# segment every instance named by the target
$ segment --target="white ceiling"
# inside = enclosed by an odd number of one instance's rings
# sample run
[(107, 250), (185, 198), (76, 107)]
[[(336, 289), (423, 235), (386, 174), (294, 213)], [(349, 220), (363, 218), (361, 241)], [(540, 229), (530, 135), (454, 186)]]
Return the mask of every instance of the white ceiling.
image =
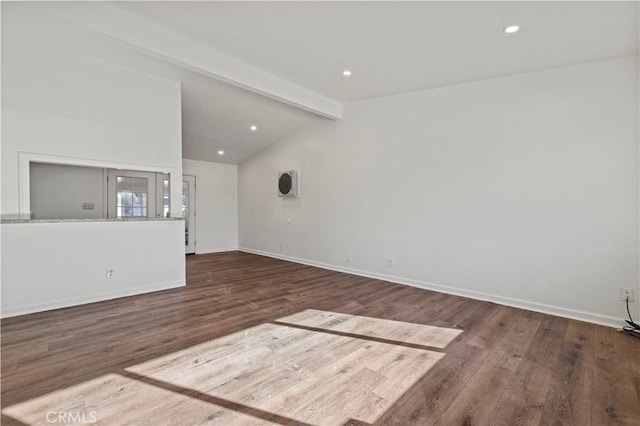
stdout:
[[(250, 157), (264, 148), (301, 128), (326, 119), (277, 101), (189, 71), (191, 78), (182, 79), (183, 139), (183, 158), (236, 164)], [(251, 124), (258, 126), (258, 131), (253, 133), (250, 129)], [(217, 153), (219, 149), (225, 150), (225, 155), (220, 157)]]
[[(185, 158), (237, 164), (269, 145), (305, 126), (330, 118), (341, 118), (341, 102), (371, 98), (638, 53), (638, 2), (201, 2), (69, 2), (19, 3), (12, 6), (56, 15), (60, 21), (73, 28), (64, 41), (93, 55), (181, 82), (183, 98), (183, 154)], [(502, 29), (512, 24), (521, 25), (521, 31), (507, 36)], [(341, 74), (348, 67), (354, 75), (346, 80)], [(258, 133), (248, 130), (253, 123), (259, 127)], [(217, 155), (219, 149), (226, 151), (223, 157)]]
[[(128, 2), (119, 4), (127, 9), (210, 46), (248, 64), (339, 101), (350, 101), (454, 84), (638, 53), (638, 2), (400, 2), (383, 2)], [(502, 30), (510, 24), (520, 25), (521, 31), (508, 37)], [(342, 70), (348, 68), (354, 73), (350, 79), (343, 79)]]

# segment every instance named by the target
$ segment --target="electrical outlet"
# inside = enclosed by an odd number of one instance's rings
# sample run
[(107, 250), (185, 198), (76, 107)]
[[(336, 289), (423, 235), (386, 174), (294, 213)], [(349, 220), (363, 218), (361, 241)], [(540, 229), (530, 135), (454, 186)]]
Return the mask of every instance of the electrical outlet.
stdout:
[(620, 292), (621, 301), (626, 301), (628, 297), (629, 302), (633, 302), (634, 300), (634, 293), (633, 289), (629, 288), (622, 288), (621, 287)]
[(348, 263), (352, 263), (352, 256), (351, 254), (347, 254), (346, 258), (346, 262)]
[(284, 250), (285, 246), (284, 243), (280, 243), (280, 249), (283, 250)]
[(114, 278), (114, 274), (115, 270), (112, 268), (107, 268), (106, 271), (106, 277), (107, 279), (111, 279)]
[(386, 261), (386, 266), (390, 268), (392, 268), (394, 263), (393, 259), (389, 258)]

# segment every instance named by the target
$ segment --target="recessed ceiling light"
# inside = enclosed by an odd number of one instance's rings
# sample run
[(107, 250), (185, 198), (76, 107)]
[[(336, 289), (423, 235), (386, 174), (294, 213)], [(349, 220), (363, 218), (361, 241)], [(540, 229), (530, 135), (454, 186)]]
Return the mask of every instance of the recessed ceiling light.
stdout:
[(343, 76), (348, 77), (350, 77), (352, 74), (353, 73), (349, 70), (344, 70), (343, 72)]
[(224, 150), (218, 150), (218, 155), (222, 156), (225, 153)]
[(506, 27), (504, 30), (505, 33), (510, 34), (517, 32), (519, 30), (519, 26), (517, 25), (513, 25)]
[(253, 132), (257, 131), (257, 129), (258, 129), (256, 125), (252, 125), (251, 127), (250, 125), (250, 130)]

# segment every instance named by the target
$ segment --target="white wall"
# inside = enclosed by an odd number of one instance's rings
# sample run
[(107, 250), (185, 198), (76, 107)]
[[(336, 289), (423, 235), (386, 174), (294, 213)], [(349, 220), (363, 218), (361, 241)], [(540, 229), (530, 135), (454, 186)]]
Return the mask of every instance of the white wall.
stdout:
[[(104, 169), (41, 163), (31, 163), (30, 170), (30, 188), (31, 210), (34, 214), (34, 219), (57, 219), (74, 218), (78, 219), (93, 218), (106, 218), (105, 201), (105, 184)], [(93, 203), (95, 209), (83, 209), (83, 203)]]
[[(42, 19), (38, 3), (4, 3), (2, 7), (2, 209), (5, 216), (19, 213), (18, 153), (23, 152), (122, 163), (124, 169), (143, 170), (152, 167), (161, 172), (169, 171), (181, 176), (181, 108), (179, 83), (140, 72), (93, 57), (90, 53), (67, 47), (55, 20)], [(177, 184), (172, 189), (173, 200), (172, 211), (179, 215), (181, 186)]]
[[(20, 205), (29, 199), (25, 191), (25, 181), (24, 158), (44, 158), (95, 166), (150, 171), (170, 172), (174, 176), (182, 176), (181, 151), (181, 108), (179, 84), (92, 57), (92, 52), (74, 50), (60, 36), (58, 23), (41, 13), (39, 3), (4, 3), (2, 7), (2, 155), (1, 188), (3, 217), (21, 214)], [(11, 224), (2, 226), (2, 316), (129, 294), (159, 287), (184, 285), (184, 241), (178, 230), (184, 225), (180, 220), (166, 224), (150, 223), (127, 223)], [(117, 263), (119, 273), (118, 284), (104, 282), (105, 262)], [(172, 214), (179, 214), (181, 185), (179, 178), (171, 188)]]
[(183, 174), (196, 177), (196, 254), (234, 250), (238, 248), (237, 235), (237, 219), (238, 215), (237, 188), (237, 165), (232, 165), (184, 159), (183, 164)]
[[(184, 285), (184, 249), (182, 244), (175, 244), (183, 239), (183, 221), (169, 221), (129, 222), (122, 223), (106, 222), (2, 224), (2, 313), (4, 317), (46, 310), (175, 287)], [(106, 279), (106, 268), (111, 268), (115, 271), (112, 279)]]
[[(241, 249), (449, 292), (612, 325), (626, 316), (618, 288), (631, 287), (640, 295), (638, 255), (638, 139), (638, 56), (617, 59), (347, 104), (343, 121), (321, 124), (286, 139), (239, 165), (239, 243)], [(294, 200), (276, 197), (277, 171), (296, 168), (301, 172), (301, 199)], [(386, 258), (393, 258), (393, 268), (386, 267)], [(633, 312), (640, 313), (636, 297)]]

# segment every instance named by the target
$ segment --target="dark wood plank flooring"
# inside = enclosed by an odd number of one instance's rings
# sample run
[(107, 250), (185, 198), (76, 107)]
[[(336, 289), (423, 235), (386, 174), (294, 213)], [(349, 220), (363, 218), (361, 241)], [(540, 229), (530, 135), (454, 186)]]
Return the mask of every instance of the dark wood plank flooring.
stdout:
[[(394, 425), (538, 425), (599, 425), (617, 424), (640, 425), (640, 341), (610, 328), (470, 299), (433, 292), (238, 252), (187, 257), (187, 287), (2, 320), (2, 406), (5, 407), (110, 373), (122, 374), (127, 367), (306, 309), (315, 309), (459, 329), (464, 331), (445, 349), (446, 356), (406, 391), (376, 423)], [(2, 424), (21, 424), (4, 414)], [(287, 424), (286, 417), (273, 416), (270, 421)], [(250, 412), (250, 408), (234, 404), (231, 409)]]

